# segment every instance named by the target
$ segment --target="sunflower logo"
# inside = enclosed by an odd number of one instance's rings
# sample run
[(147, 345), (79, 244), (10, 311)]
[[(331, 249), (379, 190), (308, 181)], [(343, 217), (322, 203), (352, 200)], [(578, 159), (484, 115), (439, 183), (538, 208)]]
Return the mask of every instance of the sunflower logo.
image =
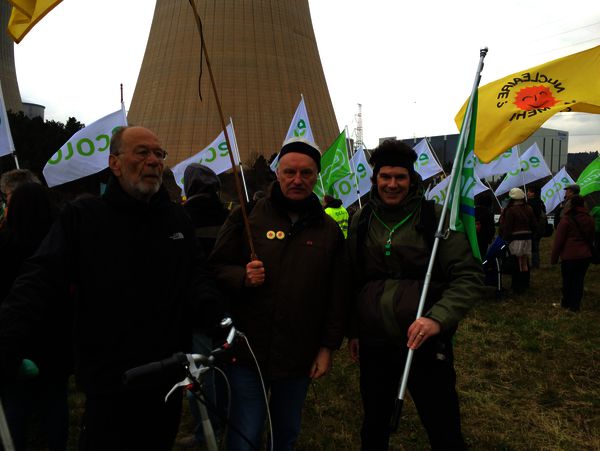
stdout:
[(534, 86), (523, 88), (517, 94), (514, 103), (519, 109), (526, 111), (551, 107), (555, 105), (559, 102), (553, 95), (551, 90), (548, 87), (540, 85), (541, 86)]

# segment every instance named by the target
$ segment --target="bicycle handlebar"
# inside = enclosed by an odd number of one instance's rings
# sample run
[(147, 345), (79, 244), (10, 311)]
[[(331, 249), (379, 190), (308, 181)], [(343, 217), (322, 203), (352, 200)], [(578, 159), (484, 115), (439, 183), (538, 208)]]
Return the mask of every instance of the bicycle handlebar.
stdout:
[(217, 355), (229, 349), (232, 344), (235, 337), (239, 333), (232, 324), (231, 318), (226, 318), (221, 321), (221, 327), (231, 327), (224, 344), (210, 352), (210, 355), (206, 356), (201, 354), (186, 354), (181, 352), (177, 353), (170, 357), (160, 361), (152, 362), (128, 370), (124, 373), (123, 380), (125, 384), (131, 383), (137, 379), (143, 377), (170, 369), (179, 366), (188, 366), (193, 362), (197, 364), (213, 365), (214, 361), (214, 355)]

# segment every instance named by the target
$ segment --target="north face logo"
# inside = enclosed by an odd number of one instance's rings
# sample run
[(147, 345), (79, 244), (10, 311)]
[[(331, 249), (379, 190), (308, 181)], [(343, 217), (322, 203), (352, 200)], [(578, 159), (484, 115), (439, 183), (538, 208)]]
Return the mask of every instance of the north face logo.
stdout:
[(169, 238), (173, 240), (177, 240), (184, 239), (184, 237), (183, 233), (179, 232), (175, 232), (177, 233), (172, 234)]

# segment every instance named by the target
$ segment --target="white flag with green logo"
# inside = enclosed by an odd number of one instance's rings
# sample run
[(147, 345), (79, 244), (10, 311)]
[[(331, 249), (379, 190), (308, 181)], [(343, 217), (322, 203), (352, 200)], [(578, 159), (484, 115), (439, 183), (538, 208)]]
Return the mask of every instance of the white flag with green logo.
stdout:
[(517, 147), (515, 146), (498, 156), (488, 163), (484, 163), (475, 155), (475, 172), (478, 178), (486, 178), (494, 175), (505, 174), (520, 167), (519, 158)]
[(426, 139), (423, 139), (413, 148), (417, 154), (417, 159), (414, 164), (415, 171), (420, 174), (423, 181), (443, 171), (435, 158), (429, 145)]
[(564, 200), (565, 194), (564, 188), (569, 185), (575, 183), (566, 170), (564, 166), (553, 178), (542, 187), (541, 192), (541, 199), (544, 203), (547, 215), (551, 212)]
[(127, 125), (124, 107), (96, 121), (75, 133), (48, 161), (43, 170), (44, 177), (49, 187), (60, 185), (99, 172), (108, 167), (110, 140), (116, 128)]
[[(332, 191), (333, 197), (340, 199), (344, 207), (348, 207), (358, 200), (359, 196), (361, 197), (366, 194), (371, 190), (372, 184), (371, 180), (372, 174), (372, 169), (368, 163), (363, 149), (359, 148), (355, 153), (351, 159), (351, 166), (354, 170), (354, 172), (344, 177), (333, 184)], [(319, 186), (319, 181), (316, 185)]]
[[(301, 137), (311, 143), (315, 143), (306, 108), (303, 97), (302, 97), (291, 122), (286, 136), (283, 141), (284, 143), (288, 140), (295, 137)], [(279, 155), (278, 155), (269, 166), (274, 173), (278, 165)]]
[[(208, 167), (214, 171), (218, 175), (232, 168), (231, 161), (228, 151), (227, 143), (225, 137), (224, 132), (221, 132), (217, 138), (203, 150), (182, 161), (172, 168), (176, 182), (183, 191), (184, 187), (184, 173), (187, 166), (193, 163), (198, 163)], [(232, 147), (235, 163), (239, 165), (239, 159), (237, 158), (238, 152), (235, 146), (236, 140), (234, 134), (233, 126), (230, 122), (227, 127), (227, 131), (230, 143)]]
[(536, 143), (534, 143), (527, 151), (520, 156), (520, 167), (517, 167), (513, 170), (508, 172), (502, 182), (495, 191), (497, 197), (509, 191), (513, 188), (522, 186), (550, 175), (552, 175)]

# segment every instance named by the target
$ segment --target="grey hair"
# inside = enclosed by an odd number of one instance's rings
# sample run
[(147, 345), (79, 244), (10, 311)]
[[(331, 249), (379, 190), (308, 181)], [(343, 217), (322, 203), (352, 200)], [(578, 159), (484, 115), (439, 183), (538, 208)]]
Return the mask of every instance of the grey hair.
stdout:
[(31, 171), (27, 169), (15, 169), (4, 173), (0, 178), (0, 189), (3, 193), (12, 192), (19, 186), (26, 183), (34, 183), (41, 184), (39, 178)]
[(120, 126), (115, 129), (113, 134), (111, 138), (110, 147), (110, 155), (118, 155), (120, 152), (122, 144), (122, 139), (123, 133), (132, 126)]

